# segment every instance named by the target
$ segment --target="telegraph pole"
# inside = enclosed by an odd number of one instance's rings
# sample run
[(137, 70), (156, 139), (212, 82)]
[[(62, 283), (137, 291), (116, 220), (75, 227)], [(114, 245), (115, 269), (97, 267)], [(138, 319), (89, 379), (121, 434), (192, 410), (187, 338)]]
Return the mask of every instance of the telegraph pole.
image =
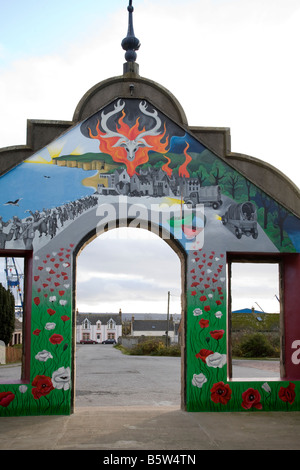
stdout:
[(169, 343), (168, 339), (169, 327), (169, 313), (170, 297), (170, 291), (168, 291), (168, 296), (167, 313), (167, 323), (166, 340), (166, 345), (168, 348), (168, 343)]

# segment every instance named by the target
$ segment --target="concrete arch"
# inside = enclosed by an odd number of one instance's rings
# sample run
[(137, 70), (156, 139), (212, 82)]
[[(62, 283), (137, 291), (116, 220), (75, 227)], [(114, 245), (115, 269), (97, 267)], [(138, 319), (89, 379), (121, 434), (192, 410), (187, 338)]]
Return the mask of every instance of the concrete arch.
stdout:
[(168, 90), (157, 83), (148, 79), (141, 77), (136, 74), (127, 74), (127, 75), (111, 78), (100, 82), (87, 91), (81, 99), (76, 107), (73, 117), (73, 122), (76, 123), (85, 119), (118, 97), (127, 98), (152, 99), (150, 100), (166, 113), (169, 117), (185, 127), (188, 125), (186, 114), (176, 97)]

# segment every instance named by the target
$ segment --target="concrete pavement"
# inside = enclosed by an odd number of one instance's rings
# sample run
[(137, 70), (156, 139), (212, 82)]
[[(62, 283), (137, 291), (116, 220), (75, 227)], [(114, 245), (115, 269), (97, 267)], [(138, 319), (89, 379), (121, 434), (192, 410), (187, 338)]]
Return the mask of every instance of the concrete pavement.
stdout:
[(300, 412), (236, 413), (188, 413), (180, 410), (178, 406), (157, 407), (133, 406), (106, 407), (82, 407), (77, 409), (73, 415), (65, 416), (6, 417), (0, 419), (0, 450), (72, 450), (125, 451), (158, 450), (263, 450), (300, 450)]
[[(111, 346), (79, 346), (76, 355), (78, 371), (76, 385), (77, 392), (75, 413), (69, 416), (44, 416), (0, 417), (0, 450), (88, 450), (130, 452), (150, 450), (163, 451), (238, 450), (300, 450), (300, 412), (188, 413), (180, 409), (180, 358), (125, 356)], [(279, 373), (278, 361), (234, 361), (233, 366), (238, 376), (264, 376)], [(1, 374), (8, 374), (9, 370), (5, 368)]]

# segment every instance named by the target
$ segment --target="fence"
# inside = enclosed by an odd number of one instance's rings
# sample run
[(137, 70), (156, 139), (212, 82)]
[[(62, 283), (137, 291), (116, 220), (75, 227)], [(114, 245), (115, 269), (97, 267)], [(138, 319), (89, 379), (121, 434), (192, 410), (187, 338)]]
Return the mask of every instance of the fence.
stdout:
[(22, 358), (22, 348), (19, 348), (8, 346), (6, 348), (6, 363), (8, 363), (21, 362)]

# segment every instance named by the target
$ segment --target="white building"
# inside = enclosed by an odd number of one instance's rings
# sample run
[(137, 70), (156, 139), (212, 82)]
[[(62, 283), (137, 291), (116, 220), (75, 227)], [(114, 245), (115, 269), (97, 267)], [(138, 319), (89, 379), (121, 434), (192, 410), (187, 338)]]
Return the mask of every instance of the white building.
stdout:
[(146, 336), (161, 337), (165, 337), (167, 333), (171, 344), (178, 343), (178, 332), (179, 322), (175, 322), (171, 317), (169, 321), (165, 320), (149, 319), (141, 320), (136, 320), (132, 315), (131, 326), (131, 336), (134, 337)]
[(85, 313), (77, 313), (76, 332), (76, 342), (79, 343), (82, 341), (94, 341), (97, 343), (101, 343), (108, 339), (114, 339), (117, 343), (119, 337), (122, 336), (122, 319), (120, 314), (107, 314)]

